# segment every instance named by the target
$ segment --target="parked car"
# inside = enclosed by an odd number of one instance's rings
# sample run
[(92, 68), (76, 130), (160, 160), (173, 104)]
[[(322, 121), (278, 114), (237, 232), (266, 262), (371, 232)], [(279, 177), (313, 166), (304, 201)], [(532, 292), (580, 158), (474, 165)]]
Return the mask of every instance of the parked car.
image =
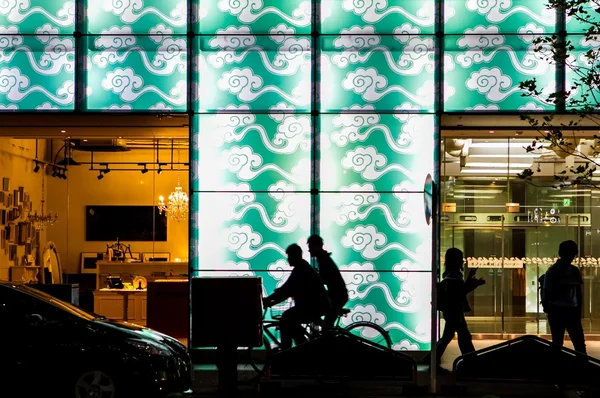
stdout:
[(193, 369), (187, 349), (175, 339), (150, 329), (129, 323), (112, 321), (27, 286), (0, 281), (0, 381), (0, 396), (8, 398), (30, 396), (48, 396), (56, 392), (61, 397), (113, 398), (135, 396), (142, 397), (184, 392), (190, 389)]

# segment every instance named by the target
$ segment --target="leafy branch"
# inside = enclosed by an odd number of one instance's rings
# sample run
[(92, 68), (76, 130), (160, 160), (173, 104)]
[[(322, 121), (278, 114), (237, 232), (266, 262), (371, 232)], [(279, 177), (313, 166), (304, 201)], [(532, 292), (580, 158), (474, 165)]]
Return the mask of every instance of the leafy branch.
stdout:
[[(600, 50), (600, 0), (548, 0), (547, 8), (563, 13), (569, 21), (575, 21), (585, 28), (578, 45), (574, 44), (566, 35), (557, 34), (535, 37), (532, 41), (532, 49), (536, 58), (559, 68), (564, 68), (569, 78), (565, 88), (553, 91), (539, 87), (536, 78), (523, 81), (520, 86), (524, 96), (534, 98), (549, 105), (554, 105), (559, 112), (546, 115), (525, 114), (520, 117), (540, 134), (526, 149), (528, 153), (540, 151), (547, 145), (559, 155), (572, 156), (579, 161), (575, 166), (569, 167), (554, 175), (555, 181), (560, 185), (583, 185), (598, 188), (597, 184), (593, 181), (593, 174), (600, 166), (600, 162), (597, 157), (600, 152), (600, 136), (594, 135), (591, 144), (582, 142), (577, 136), (584, 136), (576, 133), (594, 128), (597, 132), (600, 125)], [(531, 169), (527, 169), (518, 174), (519, 178), (530, 182), (536, 173)], [(564, 122), (566, 114), (568, 122)]]

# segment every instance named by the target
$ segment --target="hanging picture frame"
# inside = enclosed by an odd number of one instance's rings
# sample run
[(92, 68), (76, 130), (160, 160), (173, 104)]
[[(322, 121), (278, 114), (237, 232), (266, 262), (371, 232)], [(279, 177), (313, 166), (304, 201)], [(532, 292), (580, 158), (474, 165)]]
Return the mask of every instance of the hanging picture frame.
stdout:
[(17, 243), (19, 245), (24, 245), (26, 244), (29, 237), (28, 231), (28, 227), (26, 222), (21, 222), (18, 224)]
[(17, 245), (12, 244), (10, 245), (9, 246), (9, 261), (15, 261), (17, 258)]

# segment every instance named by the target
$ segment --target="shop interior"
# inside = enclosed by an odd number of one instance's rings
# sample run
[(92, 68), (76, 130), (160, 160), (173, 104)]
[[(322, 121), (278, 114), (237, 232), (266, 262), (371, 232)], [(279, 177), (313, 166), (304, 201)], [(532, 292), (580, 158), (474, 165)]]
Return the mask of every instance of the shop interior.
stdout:
[[(541, 134), (523, 125), (522, 129), (514, 128), (515, 118), (497, 116), (494, 130), (476, 125), (477, 118), (470, 118), (470, 127), (461, 117), (445, 118), (446, 122), (455, 122), (454, 126), (443, 130), (441, 171), (442, 181), (441, 247), (443, 254), (447, 248), (455, 246), (463, 250), (467, 259), (466, 269), (478, 268), (478, 275), (486, 279), (487, 283), (470, 295), (472, 310), (468, 315), (471, 330), (476, 334), (544, 334), (550, 332), (540, 303), (538, 278), (555, 262), (559, 243), (570, 238), (579, 244), (580, 254), (577, 263), (581, 268), (584, 279), (584, 327), (587, 334), (600, 332), (600, 278), (598, 272), (600, 257), (600, 189), (576, 186), (560, 186), (553, 177), (565, 169), (582, 164), (583, 160), (547, 143), (541, 149), (531, 152), (526, 149)], [(595, 157), (592, 147), (594, 131), (573, 132), (572, 144), (588, 156)], [(535, 172), (533, 180), (526, 182), (517, 178), (517, 174), (530, 167)]]
[(15, 115), (0, 129), (0, 165), (2, 184), (0, 195), (0, 279), (18, 282), (78, 286), (70, 298), (84, 308), (111, 319), (123, 319), (145, 325), (149, 309), (148, 284), (154, 281), (178, 282), (187, 287), (188, 276), (189, 142), (189, 130), (186, 116), (87, 115), (81, 118), (76, 115), (46, 117)]

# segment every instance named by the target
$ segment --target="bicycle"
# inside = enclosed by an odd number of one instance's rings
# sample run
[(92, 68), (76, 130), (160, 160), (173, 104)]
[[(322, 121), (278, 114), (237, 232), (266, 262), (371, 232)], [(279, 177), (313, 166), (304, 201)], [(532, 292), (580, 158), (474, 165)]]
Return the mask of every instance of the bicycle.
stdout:
[[(272, 320), (264, 320), (269, 309), (265, 309), (263, 313), (263, 344), (259, 347), (250, 347), (246, 349), (246, 358), (254, 374), (250, 374), (248, 381), (253, 381), (263, 376), (268, 368), (274, 349), (281, 349), (281, 343), (279, 339), (279, 330), (281, 314), (290, 306), (285, 304), (271, 307)], [(373, 322), (367, 321), (360, 321), (352, 323), (346, 327), (340, 326), (341, 319), (349, 314), (351, 310), (344, 307), (337, 316), (332, 331), (341, 330), (348, 332), (358, 332), (363, 335), (359, 337), (367, 336), (374, 337), (367, 339), (391, 350), (392, 342), (388, 332), (379, 325)], [(315, 322), (304, 325), (305, 336), (308, 341), (315, 339), (323, 335), (324, 331), (322, 330), (323, 318)]]

